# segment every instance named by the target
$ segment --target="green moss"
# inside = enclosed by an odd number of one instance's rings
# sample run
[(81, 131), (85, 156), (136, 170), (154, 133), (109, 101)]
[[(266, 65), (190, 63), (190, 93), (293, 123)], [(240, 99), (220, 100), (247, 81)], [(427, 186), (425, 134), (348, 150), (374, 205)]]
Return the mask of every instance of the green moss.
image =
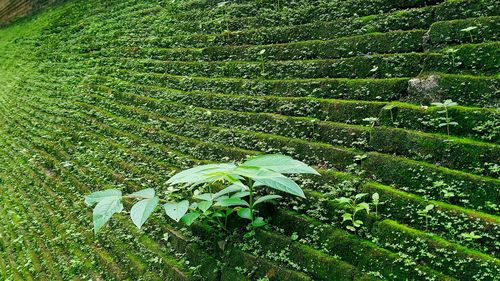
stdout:
[(294, 232), (298, 234), (299, 240), (314, 245), (339, 257), (340, 259), (348, 262), (360, 269), (355, 276), (359, 276), (361, 272), (367, 273), (370, 272), (380, 274), (386, 278), (395, 280), (408, 278), (411, 276), (419, 276), (422, 278), (426, 275), (434, 276), (441, 280), (446, 280), (446, 276), (441, 276), (429, 268), (419, 265), (414, 265), (406, 264), (402, 261), (400, 256), (365, 240), (361, 239), (355, 235), (331, 226), (327, 226), (306, 216), (289, 211), (279, 210), (274, 218), (273, 223), (284, 229), (286, 234), (290, 235)]
[(285, 268), (260, 257), (257, 257), (242, 251), (235, 248), (232, 248), (228, 254), (227, 261), (229, 266), (234, 267), (246, 268), (252, 279), (253, 280), (260, 278), (266, 277), (270, 280), (287, 280), (300, 281), (313, 280), (305, 274)]
[[(408, 255), (418, 256), (418, 260), (427, 264), (431, 264), (436, 268), (458, 279), (470, 279), (483, 278), (485, 279), (494, 278), (499, 275), (500, 265), (499, 261), (492, 257), (484, 254), (447, 241), (435, 235), (430, 235), (424, 232), (409, 228), (394, 221), (390, 220), (386, 220), (376, 223), (374, 233), (381, 243), (394, 246), (399, 245), (397, 250), (405, 251)], [(418, 250), (419, 254), (413, 253)]]
[[(470, 246), (490, 254), (494, 256), (498, 254), (498, 246), (495, 241), (498, 239), (498, 230), (500, 227), (500, 217), (478, 212), (442, 202), (425, 200), (418, 196), (386, 186), (374, 183), (370, 183), (363, 186), (363, 191), (371, 193), (379, 193), (381, 197), (387, 199), (386, 203), (380, 210), (381, 213), (391, 213), (391, 218), (399, 220), (398, 222), (410, 225), (414, 228), (425, 230), (433, 229), (432, 231), (442, 236), (457, 242), (461, 241), (461, 234), (467, 232), (475, 231), (484, 233), (483, 238), (474, 245)], [(435, 205), (436, 211), (431, 214), (433, 218), (430, 227), (418, 216), (418, 211), (422, 210), (429, 204)]]
[[(437, 49), (442, 48), (448, 45), (471, 43), (478, 43), (490, 41), (498, 41), (500, 34), (498, 34), (500, 29), (499, 22), (500, 17), (484, 17), (437, 22), (432, 24), (428, 32), (427, 40), (425, 46), (428, 49)], [(477, 27), (470, 33), (462, 30), (469, 27)]]
[(257, 234), (257, 238), (261, 243), (265, 251), (270, 251), (270, 257), (274, 257), (278, 259), (282, 255), (286, 255), (291, 262), (305, 269), (317, 280), (352, 280), (355, 273), (355, 268), (351, 265), (306, 246), (293, 242), (288, 238), (283, 236), (265, 231), (259, 231)]

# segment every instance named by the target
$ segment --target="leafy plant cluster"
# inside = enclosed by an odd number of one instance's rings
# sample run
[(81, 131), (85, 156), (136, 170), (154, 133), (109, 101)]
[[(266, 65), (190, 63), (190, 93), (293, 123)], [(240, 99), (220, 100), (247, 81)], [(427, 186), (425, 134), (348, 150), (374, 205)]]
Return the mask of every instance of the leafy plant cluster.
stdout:
[(357, 214), (361, 211), (366, 211), (367, 216), (371, 213), (370, 208), (371, 204), (375, 209), (375, 216), (378, 217), (378, 207), (384, 202), (380, 202), (380, 198), (378, 193), (372, 193), (372, 202), (368, 203), (361, 200), (369, 194), (365, 193), (359, 193), (350, 198), (343, 197), (336, 199), (337, 203), (346, 208), (346, 212), (342, 216), (343, 222), (349, 222), (346, 226), (347, 229), (354, 232), (363, 225), (363, 221), (358, 218)]
[[(254, 235), (253, 229), (261, 227), (267, 224), (264, 218), (258, 215), (256, 207), (263, 203), (282, 199), (281, 195), (272, 193), (258, 196), (258, 191), (265, 194), (266, 188), (283, 193), (305, 198), (304, 192), (296, 182), (284, 174), (313, 174), (320, 175), (315, 170), (302, 162), (283, 155), (274, 154), (253, 157), (240, 164), (231, 163), (211, 164), (203, 165), (182, 171), (169, 179), (167, 183), (171, 185), (179, 185), (190, 190), (196, 189), (191, 199), (187, 199), (177, 202), (161, 199), (157, 196), (153, 188), (149, 188), (124, 196), (119, 189), (111, 189), (95, 192), (85, 197), (85, 203), (90, 206), (96, 205), (93, 211), (94, 230), (96, 234), (113, 215), (124, 210), (122, 200), (127, 199), (140, 200), (131, 207), (130, 215), (134, 224), (140, 228), (157, 208), (161, 201), (166, 215), (175, 221), (190, 225), (197, 220), (202, 220), (227, 231), (228, 218), (235, 212), (239, 217), (250, 221), (247, 236)], [(216, 182), (228, 185), (216, 192), (211, 192)]]

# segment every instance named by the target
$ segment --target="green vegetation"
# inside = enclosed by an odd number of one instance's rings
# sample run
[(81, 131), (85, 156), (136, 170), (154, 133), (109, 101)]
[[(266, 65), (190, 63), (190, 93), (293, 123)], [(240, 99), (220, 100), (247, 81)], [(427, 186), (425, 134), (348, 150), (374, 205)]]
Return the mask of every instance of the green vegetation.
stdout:
[[(85, 203), (90, 206), (96, 204), (93, 213), (94, 230), (96, 234), (114, 213), (120, 213), (123, 209), (122, 199), (136, 199), (140, 200), (132, 206), (130, 213), (131, 219), (139, 229), (152, 214), (161, 201), (165, 202), (163, 207), (167, 216), (177, 222), (181, 221), (189, 226), (197, 219), (203, 219), (217, 226), (223, 231), (228, 232), (227, 223), (231, 214), (236, 213), (240, 217), (251, 221), (247, 228), (249, 232), (244, 237), (250, 237), (256, 234), (254, 230), (267, 224), (263, 217), (257, 216), (256, 206), (260, 204), (281, 199), (279, 194), (268, 194), (256, 197), (256, 187), (268, 187), (277, 191), (305, 198), (304, 192), (295, 182), (282, 174), (319, 174), (304, 163), (283, 155), (261, 155), (247, 160), (239, 165), (231, 163), (201, 165), (181, 172), (170, 178), (167, 182), (172, 185), (184, 184), (195, 192), (193, 198), (199, 201), (189, 203), (189, 199), (178, 202), (170, 202), (156, 196), (155, 189), (148, 188), (122, 197), (121, 191), (116, 189), (110, 189), (95, 192), (85, 197)], [(220, 181), (231, 184), (215, 193), (211, 193), (212, 185)]]
[(300, 280), (500, 280), (500, 73), (498, 0), (313, 0), (291, 1), (251, 0), (225, 1), (201, 0), (66, 0), (0, 29), (0, 274), (0, 280)]

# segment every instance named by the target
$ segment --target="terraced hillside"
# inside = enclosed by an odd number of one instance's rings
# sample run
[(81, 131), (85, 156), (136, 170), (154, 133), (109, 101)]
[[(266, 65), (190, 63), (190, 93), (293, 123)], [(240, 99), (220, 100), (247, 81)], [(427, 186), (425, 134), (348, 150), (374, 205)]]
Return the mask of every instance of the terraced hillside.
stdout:
[[(67, 1), (0, 30), (0, 280), (500, 280), (500, 77), (500, 6), (496, 0), (294, 0), (290, 1), (240, 0), (221, 2), (213, 0), (93, 0)], [(123, 212), (97, 236), (92, 233), (92, 215), (82, 198), (90, 192), (113, 187), (129, 192), (151, 187), (168, 194), (167, 181), (175, 171), (202, 163), (238, 160), (260, 152), (287, 154), (316, 167), (322, 176), (297, 178), (307, 195), (307, 200), (290, 199), (279, 206), (267, 206), (271, 227), (258, 232), (255, 238), (243, 240), (237, 227), (234, 239), (223, 246), (212, 231), (197, 225), (188, 229), (175, 225), (159, 212), (140, 232)], [(378, 193), (382, 202), (376, 213), (363, 216), (364, 227), (353, 233), (342, 222), (343, 209), (334, 199), (365, 193)], [(445, 108), (432, 104), (451, 99), (459, 105)]]

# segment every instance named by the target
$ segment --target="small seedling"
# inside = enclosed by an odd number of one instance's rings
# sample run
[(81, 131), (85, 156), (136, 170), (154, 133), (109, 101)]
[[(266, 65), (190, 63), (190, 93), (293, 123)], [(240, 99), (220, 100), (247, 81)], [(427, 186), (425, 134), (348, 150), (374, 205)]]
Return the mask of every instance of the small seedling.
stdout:
[(316, 135), (316, 131), (318, 120), (316, 119), (312, 119), (310, 122), (310, 123), (312, 127), (311, 133), (311, 137), (309, 137), (313, 140), (315, 139)]
[(382, 110), (387, 111), (389, 111), (391, 119), (392, 122), (394, 123), (393, 109), (397, 107), (396, 106), (392, 104), (389, 104), (385, 106), (382, 109)]
[(446, 49), (444, 52), (450, 59), (451, 57), (452, 62), (452, 66), (457, 66), (455, 61), (456, 59), (456, 54), (458, 51), (458, 49), (454, 48), (448, 48), (450, 49)]
[(426, 231), (428, 231), (429, 225), (429, 220), (433, 219), (432, 218), (431, 214), (430, 216), (430, 211), (433, 210), (434, 206), (433, 204), (429, 204), (422, 210), (420, 210), (417, 212), (419, 216), (424, 217), (425, 219), (425, 227)]
[(486, 201), (485, 204), (486, 208), (490, 210), (497, 211), (499, 211), (500, 210), (500, 206), (499, 205), (494, 203), (490, 201)]
[(465, 32), (469, 34), (471, 42), (473, 42), (474, 41), (472, 31), (478, 28), (477, 26), (470, 26), (466, 28), (460, 30), (461, 32)]
[(380, 201), (380, 197), (378, 193), (373, 193), (372, 196), (372, 203), (375, 208), (375, 213), (377, 220), (379, 216), (378, 210), (378, 206), (379, 206), (385, 203)]
[(343, 220), (342, 223), (347, 221), (351, 223), (346, 226), (347, 229), (354, 232), (363, 225), (363, 221), (356, 219), (356, 216), (359, 211), (364, 210), (369, 214), (370, 212), (370, 207), (368, 203), (362, 202), (358, 203), (358, 201), (364, 198), (368, 193), (360, 193), (351, 198), (342, 197), (335, 200), (339, 204), (346, 207), (346, 212), (342, 216)]
[(228, 15), (227, 7), (225, 6), (229, 3), (226, 1), (222, 1), (224, 2), (219, 2), (217, 5), (218, 8), (222, 8), (223, 12), (223, 18), (219, 20), (219, 22), (221, 25), (222, 28), (222, 22), (225, 21), (226, 23), (226, 32), (229, 32), (229, 28)]
[(433, 183), (433, 188), (439, 191), (442, 199), (449, 199), (455, 196), (455, 194), (449, 185), (447, 184), (443, 181), (436, 181), (434, 182)]
[(475, 234), (474, 230), (473, 232), (463, 233), (460, 235), (463, 240), (465, 241), (472, 242), (474, 241), (482, 238), (482, 236), (480, 235)]
[[(375, 117), (370, 117), (362, 119), (365, 123), (366, 121), (370, 127), (373, 128), (375, 125), (379, 120), (379, 118)], [(371, 141), (372, 138), (372, 130), (369, 130), (369, 135)]]
[(258, 52), (260, 67), (261, 76), (266, 76), (265, 69), (265, 60), (264, 55), (266, 51), (267, 50), (263, 49)]
[(379, 118), (375, 117), (370, 117), (362, 119), (363, 121), (368, 123), (370, 127), (372, 127), (373, 128), (379, 120)]
[(438, 111), (439, 114), (443, 114), (444, 116), (437, 119), (442, 123), (437, 124), (440, 128), (446, 126), (447, 130), (447, 134), (450, 135), (450, 126), (457, 126), (458, 124), (457, 122), (453, 122), (451, 117), (449, 117), (449, 113), (448, 109), (451, 107), (459, 105), (458, 104), (449, 99), (442, 102), (444, 103), (436, 102), (432, 103), (432, 105), (436, 106), (443, 109), (443, 110)]
[(205, 113), (206, 117), (208, 120), (208, 127), (211, 127), (212, 125), (212, 115), (213, 115), (211, 111), (206, 111)]

